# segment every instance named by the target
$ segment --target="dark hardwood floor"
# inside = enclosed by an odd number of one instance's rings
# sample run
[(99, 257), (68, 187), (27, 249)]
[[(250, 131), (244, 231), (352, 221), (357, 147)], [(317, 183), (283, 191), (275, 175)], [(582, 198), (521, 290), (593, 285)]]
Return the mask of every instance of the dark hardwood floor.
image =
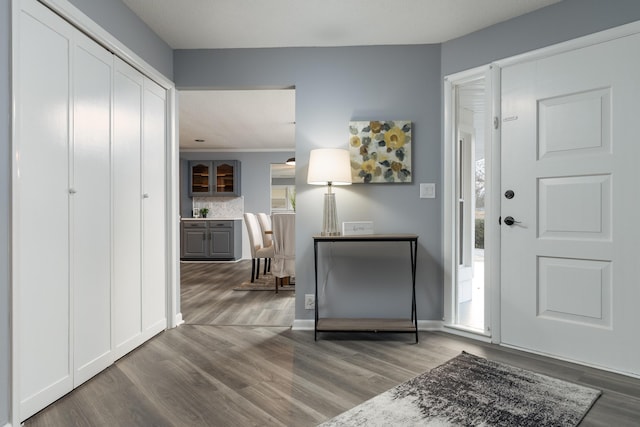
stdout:
[(412, 335), (388, 334), (325, 334), (315, 343), (312, 331), (293, 331), (290, 327), (293, 317), (293, 292), (231, 291), (232, 287), (249, 276), (250, 264), (231, 264), (183, 264), (182, 311), (186, 324), (160, 334), (69, 394), (26, 421), (25, 426), (314, 426), (410, 378), (435, 367), (464, 351), (563, 379), (603, 390), (603, 394), (583, 421), (582, 426), (640, 426), (640, 380), (441, 333), (420, 332), (420, 343), (414, 344)]

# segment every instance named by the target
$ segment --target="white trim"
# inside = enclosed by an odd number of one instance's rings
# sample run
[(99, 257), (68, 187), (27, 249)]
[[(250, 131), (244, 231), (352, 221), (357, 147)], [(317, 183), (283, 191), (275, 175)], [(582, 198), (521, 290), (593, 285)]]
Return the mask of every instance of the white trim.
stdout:
[(19, 0), (12, 0), (11, 9), (11, 97), (11, 157), (11, 206), (10, 227), (11, 253), (10, 275), (11, 320), (10, 324), (11, 366), (10, 388), (11, 392), (10, 398), (10, 421), (15, 425), (20, 425), (19, 413), (20, 403), (19, 399), (20, 393), (19, 381), (17, 380), (21, 365), (19, 356), (20, 344), (17, 331), (22, 327), (16, 308), (20, 306), (20, 294), (18, 284), (18, 270), (15, 266), (16, 262), (15, 255), (18, 251), (18, 241), (15, 237), (15, 231), (19, 225), (19, 210), (15, 186), (18, 179), (17, 158), (16, 153), (19, 137), (16, 124), (16, 101), (18, 84), (16, 80), (19, 78), (17, 57), (20, 40), (19, 35), (20, 30), (19, 26), (21, 9)]
[(168, 328), (176, 327), (183, 322), (178, 299), (180, 288), (180, 217), (179, 166), (180, 162), (179, 143), (179, 134), (177, 98), (177, 91), (173, 85), (167, 91), (167, 142), (166, 177), (167, 181), (165, 202), (167, 209), (165, 213), (167, 224), (166, 234), (167, 238), (167, 270), (168, 280), (167, 310)]
[(295, 319), (292, 326), (292, 330), (297, 330), (301, 331), (308, 330), (315, 330), (315, 320), (313, 319)]
[(6, 425), (5, 423), (5, 427), (12, 427), (12, 424), (11, 423), (7, 423)]
[(443, 155), (443, 213), (442, 242), (444, 305), (443, 310), (444, 314), (443, 321), (447, 323), (451, 323), (455, 312), (453, 295), (451, 287), (455, 279), (455, 247), (453, 243), (455, 239), (455, 201), (453, 185), (453, 179), (455, 172), (455, 152), (452, 146), (454, 119), (455, 115), (453, 109), (455, 104), (452, 100), (453, 85), (449, 77), (444, 78), (444, 138), (442, 143)]
[(418, 320), (418, 331), (444, 331), (443, 326), (443, 321), (435, 320)]
[(174, 322), (172, 327), (176, 327), (181, 325), (185, 323), (185, 322), (183, 319), (181, 311), (180, 313), (177, 313), (173, 319), (173, 323)]
[[(499, 168), (500, 156), (499, 144), (496, 149), (496, 142), (499, 142), (499, 131), (489, 126), (499, 109), (499, 99), (496, 95), (495, 88), (499, 88), (499, 82), (493, 80), (499, 79), (499, 67), (489, 64), (444, 77), (444, 130), (443, 149), (444, 155), (443, 164), (443, 248), (444, 324), (453, 325), (456, 309), (454, 290), (457, 284), (456, 241), (456, 219), (457, 215), (456, 188), (456, 141), (458, 126), (456, 116), (457, 101), (454, 97), (454, 88), (484, 77), (485, 83), (485, 100), (486, 106), (484, 134), (487, 171), (486, 182), (491, 184), (486, 189), (486, 200), (491, 201), (486, 206), (486, 223), (492, 224), (492, 218), (496, 218), (500, 209), (500, 190), (499, 171), (491, 172)], [(499, 319), (499, 312), (495, 314), (495, 309), (500, 307), (495, 302), (495, 290), (500, 285), (495, 272), (499, 272), (499, 245), (491, 252), (490, 263), (485, 273), (485, 334), (489, 336), (496, 327), (495, 319)], [(485, 242), (495, 248), (494, 240), (500, 240), (493, 235), (500, 232), (495, 229), (491, 232), (485, 224)]]
[(444, 325), (443, 330), (444, 332), (452, 335), (461, 336), (467, 338), (489, 343), (493, 342), (491, 336), (482, 333), (471, 329), (462, 327), (457, 325)]
[[(501, 119), (501, 68), (496, 64), (491, 64), (489, 74), (487, 93), (491, 100), (491, 118), (498, 118), (499, 122), (498, 129), (493, 126), (487, 140), (491, 142), (489, 150), (487, 154), (490, 158), (490, 166), (485, 180), (491, 184), (486, 188), (487, 197), (490, 202), (486, 207), (485, 215), (495, 219), (501, 215)], [(493, 343), (499, 343), (501, 338), (501, 312), (500, 308), (501, 298), (501, 227), (495, 221), (488, 223), (485, 217), (485, 244), (491, 247), (491, 256), (489, 262), (485, 264), (485, 271), (488, 278), (485, 288), (489, 293), (485, 292), (485, 329)], [(495, 231), (487, 233), (487, 229), (491, 226), (495, 227)]]
[(444, 81), (449, 83), (454, 82), (459, 85), (467, 83), (478, 79), (478, 76), (486, 73), (490, 65), (488, 64), (451, 74), (444, 77)]

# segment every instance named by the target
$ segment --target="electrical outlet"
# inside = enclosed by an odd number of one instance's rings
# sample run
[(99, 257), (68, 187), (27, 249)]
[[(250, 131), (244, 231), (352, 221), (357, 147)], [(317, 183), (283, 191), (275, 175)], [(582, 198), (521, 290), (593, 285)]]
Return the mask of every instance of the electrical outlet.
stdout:
[(313, 294), (306, 294), (305, 297), (305, 309), (310, 310), (314, 309), (315, 307), (315, 295)]

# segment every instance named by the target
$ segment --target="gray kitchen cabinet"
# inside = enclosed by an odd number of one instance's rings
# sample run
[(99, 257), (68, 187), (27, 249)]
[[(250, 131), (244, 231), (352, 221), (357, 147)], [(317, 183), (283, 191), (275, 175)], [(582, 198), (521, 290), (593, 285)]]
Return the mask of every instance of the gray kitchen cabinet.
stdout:
[(213, 194), (215, 196), (241, 196), (240, 175), (240, 162), (235, 160), (227, 161), (212, 161), (212, 169), (215, 176), (215, 180)]
[(242, 254), (241, 234), (242, 228), (241, 220), (218, 220), (213, 219), (197, 221), (191, 220), (182, 221), (182, 225), (181, 259), (188, 260), (235, 260), (241, 258)]
[(206, 258), (208, 246), (207, 245), (207, 221), (182, 221), (182, 227), (181, 258), (189, 258), (191, 259)]
[(232, 197), (241, 195), (240, 178), (240, 162), (236, 160), (206, 160), (202, 161), (189, 161), (189, 183), (188, 192), (191, 197), (198, 196), (202, 197), (221, 196)]
[(212, 161), (191, 161), (189, 164), (189, 196), (212, 196), (213, 184)]

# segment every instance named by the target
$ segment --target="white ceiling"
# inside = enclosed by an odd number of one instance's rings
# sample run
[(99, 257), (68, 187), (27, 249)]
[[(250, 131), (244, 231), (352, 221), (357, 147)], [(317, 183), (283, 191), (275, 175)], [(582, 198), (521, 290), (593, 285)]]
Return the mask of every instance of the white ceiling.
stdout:
[(180, 148), (186, 150), (216, 149), (222, 151), (295, 151), (295, 90), (290, 90), (204, 90), (180, 91), (178, 95)]
[[(121, 0), (173, 49), (294, 47), (423, 44), (440, 43), (561, 1), (556, 0)], [(295, 146), (294, 137), (294, 91), (184, 91), (179, 93), (180, 111), (180, 149), (247, 150), (293, 150)], [(205, 139), (204, 143), (195, 143), (194, 139)]]
[(340, 46), (441, 43), (560, 1), (556, 0), (123, 0), (143, 21), (174, 49), (219, 48), (236, 48)]

